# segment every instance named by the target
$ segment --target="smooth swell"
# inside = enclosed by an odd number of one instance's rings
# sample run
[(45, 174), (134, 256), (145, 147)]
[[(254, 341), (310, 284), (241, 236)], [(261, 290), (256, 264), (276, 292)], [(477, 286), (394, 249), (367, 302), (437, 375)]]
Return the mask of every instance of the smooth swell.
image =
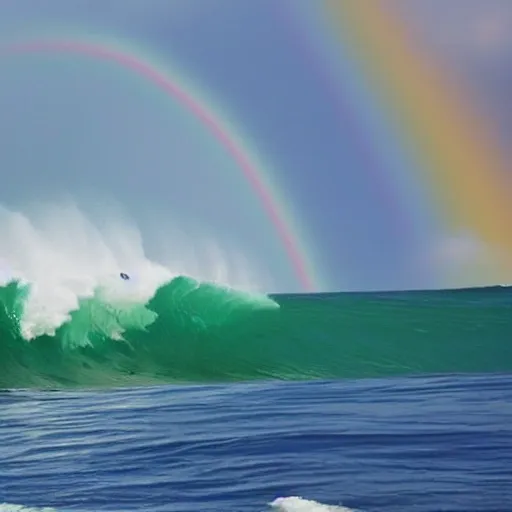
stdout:
[(512, 288), (499, 287), (445, 291), (277, 295), (270, 298), (254, 296), (182, 277), (178, 277), (159, 288), (146, 304), (111, 305), (98, 292), (94, 297), (80, 302), (79, 307), (52, 335), (44, 334), (28, 340), (23, 337), (20, 324), (29, 289), (14, 281), (0, 290), (0, 388), (110, 387), (166, 383), (219, 382), (265, 379), (291, 379), (295, 380), (353, 378), (432, 373), (512, 372)]

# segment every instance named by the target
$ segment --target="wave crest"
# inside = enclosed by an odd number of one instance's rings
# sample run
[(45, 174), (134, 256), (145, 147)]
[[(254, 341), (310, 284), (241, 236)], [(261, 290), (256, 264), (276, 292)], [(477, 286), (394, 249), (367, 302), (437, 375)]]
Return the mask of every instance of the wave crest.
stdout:
[[(240, 265), (231, 273), (225, 270), (229, 266), (225, 256), (217, 248), (198, 258), (204, 262), (199, 276), (190, 271), (190, 249), (178, 245), (171, 265), (152, 260), (146, 256), (142, 235), (132, 223), (118, 215), (95, 223), (89, 218), (72, 201), (61, 204), (43, 204), (25, 213), (0, 207), (0, 286), (15, 281), (25, 287), (24, 304), (20, 319), (20, 328), (23, 338), (32, 339), (44, 335), (55, 335), (56, 330), (71, 319), (70, 313), (79, 309), (84, 300), (93, 299), (117, 308), (132, 306), (133, 312), (141, 310), (140, 306), (153, 297), (158, 288), (179, 276), (189, 275), (204, 281), (252, 292), (260, 292), (260, 283), (248, 266), (240, 270)], [(119, 272), (126, 272), (132, 277), (129, 281), (120, 280)], [(197, 272), (197, 264), (193, 270)]]

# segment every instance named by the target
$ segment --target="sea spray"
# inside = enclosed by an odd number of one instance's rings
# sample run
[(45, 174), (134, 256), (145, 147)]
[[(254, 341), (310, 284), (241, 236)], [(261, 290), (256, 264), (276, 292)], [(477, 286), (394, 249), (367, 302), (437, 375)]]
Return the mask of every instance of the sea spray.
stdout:
[(57, 328), (54, 335), (40, 335), (28, 341), (21, 335), (18, 325), (19, 309), (25, 290), (12, 284), (0, 290), (0, 388), (113, 387), (177, 383), (231, 382), (264, 379), (291, 379), (295, 380), (357, 378), (440, 373), (512, 372), (511, 317), (512, 289), (499, 287), (475, 290), (347, 294), (280, 295), (269, 298), (238, 292), (182, 276), (162, 285), (146, 304), (129, 308), (102, 302), (97, 296), (82, 300), (78, 309), (70, 313), (70, 320)]
[[(336, 379), (465, 372), (512, 372), (512, 315), (512, 287), (414, 292), (265, 295), (250, 290), (197, 279), (183, 271), (187, 264), (167, 266), (146, 257), (140, 234), (130, 225), (119, 224), (112, 237), (105, 235), (105, 226), (98, 227), (75, 208), (57, 208), (37, 218), (3, 209), (0, 215), (3, 285), (0, 289), (0, 388), (74, 388), (131, 386), (170, 383), (230, 382), (263, 379)], [(128, 273), (130, 280), (120, 279), (120, 271)], [(212, 276), (219, 276), (218, 268), (212, 267)], [(221, 273), (230, 267), (222, 262)]]
[[(137, 310), (151, 298), (159, 287), (180, 275), (187, 275), (226, 286), (235, 286), (247, 291), (256, 291), (258, 277), (240, 282), (240, 266), (237, 275), (229, 271), (229, 261), (219, 248), (210, 246), (204, 253), (200, 277), (189, 273), (190, 261), (188, 257), (190, 250), (184, 245), (176, 245), (173, 252), (173, 267), (151, 260), (146, 256), (142, 236), (134, 224), (121, 217), (109, 217), (95, 223), (89, 218), (72, 202), (55, 204), (47, 203), (31, 209), (29, 214), (0, 207), (0, 286), (14, 280), (27, 287), (20, 325), (22, 336), (28, 340), (44, 334), (54, 335), (58, 327), (70, 320), (70, 312), (79, 309), (81, 300), (94, 298), (119, 309)], [(120, 272), (126, 272), (132, 277), (127, 282), (119, 278)], [(250, 276), (247, 262), (244, 277)], [(198, 267), (196, 259), (194, 269)]]

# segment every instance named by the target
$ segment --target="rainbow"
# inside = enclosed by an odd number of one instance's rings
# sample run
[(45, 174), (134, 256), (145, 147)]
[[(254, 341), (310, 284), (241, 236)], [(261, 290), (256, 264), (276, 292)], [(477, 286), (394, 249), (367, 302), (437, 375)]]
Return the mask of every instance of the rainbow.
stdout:
[[(486, 120), (462, 85), (415, 40), (410, 25), (389, 3), (381, 0), (361, 1), (318, 0), (318, 2), (293, 3), (275, 9), (293, 35), (306, 64), (316, 76), (323, 93), (328, 95), (333, 107), (358, 154), (357, 173), (365, 173), (366, 180), (373, 185), (374, 196), (361, 199), (378, 201), (400, 241), (418, 262), (417, 267), (437, 287), (509, 282), (512, 269), (512, 208), (508, 196), (510, 179), (505, 157), (491, 131), (492, 120)], [(457, 257), (448, 255), (446, 263), (435, 261), (437, 250), (455, 250), (458, 243), (461, 251)], [(476, 252), (465, 261), (458, 259), (466, 251), (471, 254), (472, 248), (464, 243), (475, 244)]]
[(170, 97), (175, 100), (191, 114), (195, 116), (234, 160), (260, 201), (279, 237), (299, 283), (304, 290), (310, 292), (320, 288), (320, 281), (316, 276), (298, 241), (301, 237), (295, 234), (300, 232), (293, 225), (290, 214), (285, 215), (284, 210), (280, 205), (285, 204), (279, 197), (276, 187), (271, 187), (263, 177), (261, 168), (255, 162), (248, 151), (237, 139), (235, 130), (228, 128), (229, 124), (197, 98), (197, 95), (190, 92), (191, 88), (180, 85), (180, 81), (185, 82), (176, 78), (176, 73), (167, 72), (164, 66), (142, 55), (140, 51), (119, 47), (113, 42), (93, 42), (66, 38), (62, 39), (41, 39), (6, 44), (0, 49), (0, 54), (11, 56), (29, 54), (69, 54), (109, 62), (135, 73), (163, 91)]
[(325, 0), (322, 2), (325, 25), (335, 32), (343, 47), (348, 47), (357, 64), (359, 74), (370, 86), (388, 120), (388, 131), (394, 127), (396, 135), (401, 136), (402, 150), (412, 156), (419, 183), (431, 193), (431, 207), (435, 216), (440, 217), (448, 230), (454, 232), (466, 230), (476, 234), (493, 252), (494, 269), (485, 269), (490, 280), (510, 279), (512, 267), (512, 212), (505, 160), (490, 131), (467, 94), (431, 56), (418, 46), (405, 22), (401, 20), (399, 14), (379, 0), (370, 2), (354, 1)]

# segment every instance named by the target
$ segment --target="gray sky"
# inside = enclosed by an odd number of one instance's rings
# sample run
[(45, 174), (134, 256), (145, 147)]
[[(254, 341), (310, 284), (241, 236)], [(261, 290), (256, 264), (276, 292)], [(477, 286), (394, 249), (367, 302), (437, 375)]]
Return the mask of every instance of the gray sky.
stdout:
[[(296, 221), (307, 236), (309, 253), (316, 254), (316, 266), (332, 290), (349, 289), (422, 287), (432, 282), (419, 274), (407, 240), (401, 237), (381, 193), (368, 178), (349, 127), (341, 125), (320, 77), (314, 73), (294, 32), (281, 16), (292, 3), (284, 1), (280, 11), (271, 0), (244, 3), (237, 0), (6, 0), (0, 4), (0, 28), (5, 40), (23, 35), (56, 32), (60, 28), (115, 36), (146, 48), (171, 62), (227, 111), (275, 172), (284, 196), (297, 214)], [(0, 202), (15, 206), (35, 198), (54, 199), (69, 193), (88, 204), (113, 197), (140, 223), (153, 251), (179, 252), (172, 230), (187, 231), (191, 240), (215, 239), (220, 246), (248, 255), (260, 271), (274, 276), (274, 289), (294, 291), (298, 286), (282, 247), (262, 209), (233, 161), (190, 114), (134, 76), (101, 64), (75, 60), (30, 56), (4, 59), (0, 96), (2, 150), (0, 156), (3, 180)], [(504, 143), (509, 142), (512, 117), (510, 107), (512, 2), (493, 0), (413, 0), (405, 2), (396, 0), (419, 38), (469, 85), (490, 117)]]

